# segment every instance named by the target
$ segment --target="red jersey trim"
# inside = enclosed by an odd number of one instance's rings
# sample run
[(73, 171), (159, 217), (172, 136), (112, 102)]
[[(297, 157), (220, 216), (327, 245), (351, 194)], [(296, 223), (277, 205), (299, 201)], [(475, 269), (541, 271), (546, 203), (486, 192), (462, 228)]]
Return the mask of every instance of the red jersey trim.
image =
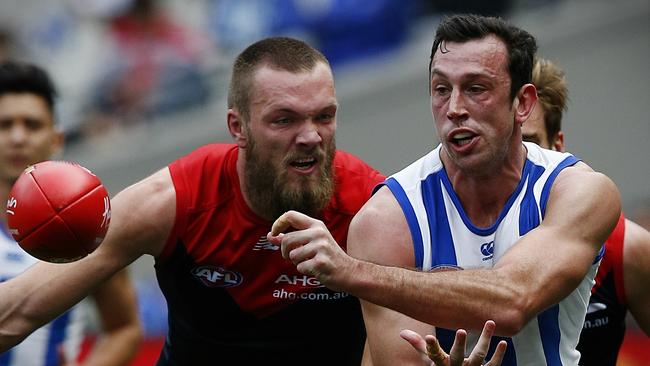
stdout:
[(606, 242), (606, 251), (611, 251), (613, 261), (612, 266), (618, 300), (622, 305), (626, 305), (626, 301), (623, 271), (623, 255), (625, 231), (625, 218), (623, 213), (621, 213), (618, 223), (610, 236)]
[(162, 251), (156, 260), (166, 260), (172, 253), (176, 243), (181, 233), (184, 231), (187, 224), (187, 216), (185, 213), (190, 200), (185, 192), (188, 192), (189, 187), (186, 178), (186, 174), (184, 174), (182, 165), (176, 161), (168, 165), (168, 167), (174, 185), (176, 200), (176, 214), (173, 227)]
[(616, 226), (605, 242), (605, 253), (597, 273), (595, 280), (595, 284), (592, 290), (592, 294), (600, 287), (604, 279), (611, 273), (613, 274), (615, 290), (617, 299), (620, 304), (625, 305), (626, 303), (625, 291), (623, 273), (623, 251), (625, 232), (625, 218), (622, 212)]

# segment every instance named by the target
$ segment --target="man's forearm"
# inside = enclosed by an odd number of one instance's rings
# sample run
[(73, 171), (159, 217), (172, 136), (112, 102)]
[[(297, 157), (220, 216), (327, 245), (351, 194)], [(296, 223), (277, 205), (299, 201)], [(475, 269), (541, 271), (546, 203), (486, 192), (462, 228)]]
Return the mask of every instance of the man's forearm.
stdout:
[(402, 268), (382, 266), (362, 261), (354, 261), (353, 276), (348, 276), (342, 284), (343, 290), (378, 305), (398, 311), (423, 322), (453, 329), (462, 327), (474, 330), (481, 330), (486, 319), (493, 319), (498, 325), (497, 333), (501, 335), (511, 335), (517, 333), (527, 321), (525, 297), (521, 292), (508, 284), (512, 282), (502, 278), (497, 270), (468, 270), (460, 272), (419, 272)]

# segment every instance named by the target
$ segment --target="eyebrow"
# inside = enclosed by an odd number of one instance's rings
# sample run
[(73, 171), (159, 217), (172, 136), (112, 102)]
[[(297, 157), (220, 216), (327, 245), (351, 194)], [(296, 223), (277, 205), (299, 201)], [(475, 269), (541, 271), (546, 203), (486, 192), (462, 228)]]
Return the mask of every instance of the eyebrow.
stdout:
[[(469, 80), (485, 77), (489, 78), (490, 76), (489, 74), (483, 73), (473, 72), (475, 73), (470, 73), (464, 74), (462, 75), (462, 79), (471, 79)], [(435, 74), (444, 78), (448, 78), (447, 74), (439, 70), (434, 68), (431, 72), (431, 77), (432, 79)]]
[[(281, 113), (296, 114), (300, 114), (299, 112), (294, 109), (285, 107), (280, 108), (271, 110), (274, 113)], [(338, 103), (331, 103), (317, 110), (320, 112), (333, 109), (338, 109)]]

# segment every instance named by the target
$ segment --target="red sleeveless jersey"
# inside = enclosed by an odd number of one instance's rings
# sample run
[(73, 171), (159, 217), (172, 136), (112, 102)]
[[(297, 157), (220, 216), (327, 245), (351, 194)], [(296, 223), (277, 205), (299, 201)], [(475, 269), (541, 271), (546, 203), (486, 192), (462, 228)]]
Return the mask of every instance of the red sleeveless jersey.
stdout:
[(605, 244), (605, 252), (597, 273), (583, 328), (577, 348), (581, 353), (580, 365), (608, 365), (615, 366), (619, 350), (622, 344), (626, 328), (625, 321), (627, 310), (623, 277), (623, 252), (625, 232), (625, 219), (622, 213), (618, 222)]
[[(272, 223), (258, 217), (244, 202), (235, 167), (238, 153), (236, 145), (212, 143), (168, 165), (177, 195), (175, 224), (163, 252), (156, 261), (156, 274), (169, 306), (169, 335), (158, 365), (218, 364), (215, 360), (231, 360), (241, 365), (259, 361), (265, 364), (359, 364), (364, 340), (363, 326), (358, 300), (345, 293), (330, 291), (313, 278), (299, 273), (291, 262), (282, 258), (279, 248), (265, 240)], [(334, 158), (335, 192), (321, 218), (339, 244), (345, 249), (349, 222), (370, 196), (373, 187), (384, 179), (381, 174), (354, 156), (338, 150)]]

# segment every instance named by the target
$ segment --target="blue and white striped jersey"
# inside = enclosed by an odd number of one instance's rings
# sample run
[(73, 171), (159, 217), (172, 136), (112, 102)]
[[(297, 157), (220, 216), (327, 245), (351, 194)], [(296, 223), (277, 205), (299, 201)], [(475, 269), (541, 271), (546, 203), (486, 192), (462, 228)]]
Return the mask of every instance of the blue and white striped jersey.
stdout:
[[(397, 199), (406, 217), (413, 241), (416, 266), (425, 271), (443, 267), (463, 269), (491, 268), (520, 237), (539, 225), (544, 216), (551, 187), (558, 173), (566, 167), (576, 164), (579, 160), (571, 154), (545, 150), (534, 144), (526, 143), (527, 157), (520, 182), (506, 204), (494, 225), (488, 228), (480, 228), (473, 225), (464, 211), (448, 177), (439, 156), (441, 145), (406, 168), (388, 178), (385, 183)], [(579, 286), (564, 300), (541, 313), (524, 327), (520, 333), (507, 339), (508, 347), (503, 365), (577, 365), (580, 355), (575, 349), (585, 316), (591, 289), (599, 261), (597, 260)], [(454, 331), (438, 329), (437, 334), (446, 350), (450, 349), (454, 336)], [(472, 351), (479, 334), (469, 333), (467, 351)], [(499, 341), (493, 339), (490, 355)]]
[[(67, 361), (75, 360), (79, 352), (84, 335), (85, 327), (88, 321), (88, 313), (83, 301), (50, 323), (35, 331), (18, 345), (0, 355), (0, 366), (48, 366), (59, 365), (59, 348), (63, 346)], [(0, 282), (13, 278), (27, 269), (38, 261), (22, 250), (7, 231), (5, 223), (0, 221)]]

